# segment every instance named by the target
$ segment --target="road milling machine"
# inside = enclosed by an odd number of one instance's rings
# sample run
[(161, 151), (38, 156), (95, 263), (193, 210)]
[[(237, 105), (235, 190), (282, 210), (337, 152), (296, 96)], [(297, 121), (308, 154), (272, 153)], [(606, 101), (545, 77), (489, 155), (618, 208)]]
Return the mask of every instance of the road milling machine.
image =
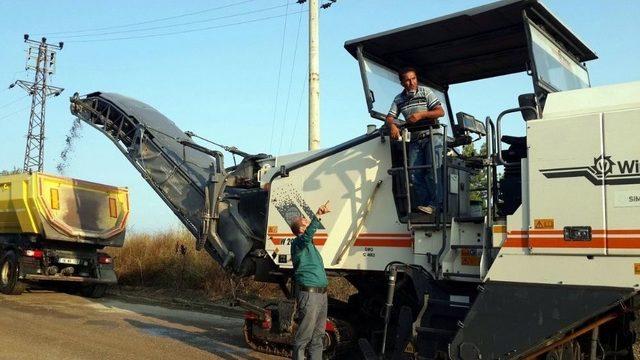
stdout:
[[(239, 164), (224, 168), (223, 155), (196, 142), (198, 135), (183, 131), (151, 106), (119, 94), (96, 92), (71, 98), (71, 112), (108, 136), (196, 238), (198, 249), (202, 248), (231, 273), (280, 284), (288, 295), (287, 279), (292, 275), (289, 222), (296, 216), (312, 216), (312, 209), (330, 199), (333, 208), (314, 238), (329, 274), (346, 278), (358, 291), (345, 302), (330, 300), (325, 342), (326, 355), (335, 357), (357, 348), (368, 358), (404, 358), (408, 352), (421, 359), (601, 359), (632, 359), (640, 273), (640, 147), (633, 134), (640, 133), (640, 82), (592, 88), (585, 63), (598, 57), (537, 0), (507, 0), (346, 42), (345, 48), (358, 62), (370, 116), (382, 120), (394, 95), (400, 91), (396, 73), (405, 66), (416, 68), (422, 81), (435, 90), (446, 112), (439, 125), (445, 128), (447, 140), (441, 168), (428, 167), (447, 194), (434, 215), (414, 214), (409, 173), (417, 169), (407, 165), (407, 142), (390, 139), (385, 125), (327, 149), (276, 157), (263, 154), (247, 154), (231, 146), (224, 149), (244, 158)], [(532, 79), (532, 93), (513, 95), (519, 106), (479, 121), (469, 109), (453, 114), (449, 86), (514, 73)], [(251, 348), (287, 356), (295, 327), (291, 301), (285, 300), (262, 308), (243, 302), (250, 311), (243, 330)], [(487, 144), (487, 156), (464, 157), (460, 147), (478, 140)], [(527, 136), (503, 135), (503, 122), (523, 122)], [(479, 173), (487, 174), (483, 186), (470, 188), (470, 178)], [(484, 205), (470, 201), (473, 192), (483, 193)], [(492, 96), (490, 87), (477, 97)]]

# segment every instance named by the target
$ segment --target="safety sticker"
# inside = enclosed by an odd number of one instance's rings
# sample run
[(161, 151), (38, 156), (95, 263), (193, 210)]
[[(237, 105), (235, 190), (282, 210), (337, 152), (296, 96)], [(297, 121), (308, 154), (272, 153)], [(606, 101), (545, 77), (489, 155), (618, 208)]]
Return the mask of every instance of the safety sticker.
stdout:
[(462, 249), (461, 252), (461, 265), (472, 266), (479, 266), (480, 264), (482, 251), (481, 250), (469, 249)]
[(493, 233), (496, 234), (505, 234), (506, 232), (506, 225), (493, 225), (492, 230)]
[(554, 219), (535, 219), (534, 222), (534, 228), (537, 229), (554, 229)]
[(635, 275), (640, 275), (640, 263), (634, 263), (634, 271)]

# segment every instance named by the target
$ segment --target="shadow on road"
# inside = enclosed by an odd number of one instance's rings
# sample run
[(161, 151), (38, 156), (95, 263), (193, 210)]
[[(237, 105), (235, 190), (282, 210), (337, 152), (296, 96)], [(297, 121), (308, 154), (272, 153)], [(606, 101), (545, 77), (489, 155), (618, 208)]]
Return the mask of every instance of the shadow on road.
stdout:
[(189, 345), (210, 353), (224, 359), (234, 360), (241, 356), (246, 359), (257, 360), (264, 359), (264, 357), (253, 356), (247, 353), (249, 350), (244, 353), (244, 342), (238, 334), (239, 332), (241, 336), (241, 329), (212, 329), (199, 333), (195, 333), (175, 328), (129, 319), (127, 322), (133, 326), (153, 336), (161, 336), (166, 337), (183, 342)]
[(131, 303), (109, 298), (90, 300), (112, 309), (129, 312), (140, 316), (130, 316), (124, 315), (124, 321), (148, 335), (172, 339), (224, 359), (249, 359), (253, 360), (270, 359), (283, 359), (278, 357), (255, 353), (245, 345), (242, 329), (244, 321), (240, 314), (234, 311), (223, 311), (212, 313), (199, 312), (179, 309), (171, 309), (161, 306)]

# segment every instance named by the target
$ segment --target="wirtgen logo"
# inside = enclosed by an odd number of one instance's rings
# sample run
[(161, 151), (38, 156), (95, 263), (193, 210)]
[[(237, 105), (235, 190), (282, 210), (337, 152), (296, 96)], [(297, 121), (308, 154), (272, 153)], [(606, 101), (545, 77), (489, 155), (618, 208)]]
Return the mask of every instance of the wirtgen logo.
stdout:
[(595, 185), (609, 185), (636, 184), (640, 183), (640, 160), (625, 160), (615, 161), (611, 159), (611, 156), (601, 156), (594, 158), (593, 166), (547, 169), (541, 169), (540, 171), (546, 178), (558, 178), (581, 177), (585, 178)]

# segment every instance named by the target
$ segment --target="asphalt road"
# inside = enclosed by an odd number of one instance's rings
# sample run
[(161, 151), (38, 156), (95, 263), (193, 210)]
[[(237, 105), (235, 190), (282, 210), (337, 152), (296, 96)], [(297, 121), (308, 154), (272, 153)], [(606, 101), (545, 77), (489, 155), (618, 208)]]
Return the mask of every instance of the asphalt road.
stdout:
[(242, 334), (242, 319), (235, 313), (222, 311), (218, 314), (170, 309), (158, 306), (129, 303), (116, 298), (89, 299), (74, 295), (44, 291), (35, 291), (16, 296), (0, 295), (0, 359), (20, 360), (25, 359), (169, 359), (284, 359), (279, 357), (267, 356), (253, 351), (245, 346)]

